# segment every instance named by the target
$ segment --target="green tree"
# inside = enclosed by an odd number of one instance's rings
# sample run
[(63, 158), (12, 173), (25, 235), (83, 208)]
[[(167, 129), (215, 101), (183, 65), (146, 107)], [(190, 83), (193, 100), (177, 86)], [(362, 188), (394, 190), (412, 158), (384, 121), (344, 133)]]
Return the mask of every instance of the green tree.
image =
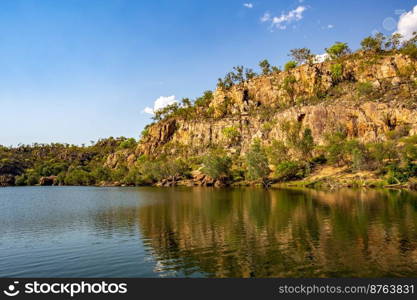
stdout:
[(226, 127), (222, 129), (222, 134), (225, 136), (229, 143), (234, 144), (238, 142), (241, 136), (240, 132), (239, 131), (236, 127), (232, 126), (230, 127)]
[(268, 177), (271, 171), (270, 172), (267, 155), (265, 149), (262, 147), (259, 139), (254, 140), (254, 141), (246, 155), (247, 178), (251, 180), (261, 180), (263, 185), (266, 187), (269, 185)]
[(272, 73), (279, 73), (281, 71), (278, 67), (274, 66), (272, 66), (271, 69)]
[(350, 50), (347, 43), (339, 42), (337, 42), (329, 48), (326, 48), (325, 50), (332, 60), (333, 59), (339, 58), (350, 53)]
[(244, 67), (242, 66), (237, 66), (233, 67), (233, 72), (231, 74), (232, 78), (235, 83), (240, 84), (244, 82), (245, 80), (244, 71)]
[(224, 180), (230, 177), (230, 172), (232, 164), (232, 159), (220, 151), (211, 151), (210, 153), (203, 157), (203, 166), (202, 170), (203, 174), (207, 175), (215, 180)]
[(387, 48), (391, 48), (392, 50), (396, 50), (400, 47), (403, 36), (399, 33), (394, 33), (388, 38), (386, 43), (385, 46)]
[(289, 150), (287, 146), (281, 141), (275, 140), (273, 140), (271, 144), (266, 150), (267, 156), (268, 154), (268, 158), (272, 165), (276, 166), (285, 161), (289, 161), (289, 156), (288, 152)]
[(308, 63), (312, 63), (314, 56), (311, 52), (311, 50), (307, 48), (298, 48), (290, 50), (290, 51), (289, 57), (290, 55), (293, 59), (295, 61), (300, 64)]
[(188, 98), (183, 98), (181, 101), (183, 107), (188, 108), (192, 106), (191, 100)]
[(312, 153), (315, 147), (314, 139), (310, 128), (305, 128), (301, 138), (299, 142), (298, 143), (298, 148), (301, 153), (302, 157), (309, 159), (312, 155)]
[(363, 50), (367, 51), (371, 51), (380, 52), (382, 51), (385, 44), (384, 43), (385, 39), (386, 41), (386, 37), (381, 33), (377, 33), (372, 37), (373, 36), (369, 36), (365, 38), (361, 41), (361, 46)]
[(246, 81), (248, 81), (252, 79), (258, 75), (252, 70), (253, 69), (248, 68), (246, 69), (245, 70), (245, 77)]
[(260, 60), (259, 65), (262, 71), (262, 75), (269, 75), (271, 72), (271, 66), (269, 62), (267, 62), (269, 61), (265, 59), (261, 61)]
[(178, 103), (174, 103), (169, 105), (168, 105), (163, 108), (158, 110), (154, 112), (153, 120), (158, 121), (160, 121), (168, 118), (172, 116), (178, 111), (179, 107)]

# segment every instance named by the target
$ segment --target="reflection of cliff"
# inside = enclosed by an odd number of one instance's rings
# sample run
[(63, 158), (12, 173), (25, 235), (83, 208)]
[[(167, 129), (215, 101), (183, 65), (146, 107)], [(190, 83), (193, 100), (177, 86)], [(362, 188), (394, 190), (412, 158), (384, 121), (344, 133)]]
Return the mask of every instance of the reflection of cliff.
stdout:
[(177, 271), (189, 275), (196, 272), (215, 277), (242, 277), (353, 276), (417, 276), (417, 203), (406, 199), (409, 194), (404, 192), (348, 191), (329, 193), (315, 191), (285, 190), (266, 191), (258, 189), (229, 190), (191, 189), (187, 190), (165, 190), (161, 199), (141, 207), (133, 213), (119, 213), (112, 216), (136, 216), (144, 239), (162, 270), (166, 272)]

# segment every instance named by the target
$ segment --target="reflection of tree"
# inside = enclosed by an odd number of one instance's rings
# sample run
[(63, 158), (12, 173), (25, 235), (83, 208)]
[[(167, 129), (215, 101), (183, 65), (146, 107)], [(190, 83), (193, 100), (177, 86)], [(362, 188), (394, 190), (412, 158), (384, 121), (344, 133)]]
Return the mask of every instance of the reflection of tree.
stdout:
[(139, 208), (133, 213), (119, 213), (112, 216), (136, 216), (146, 244), (164, 272), (177, 271), (185, 275), (198, 274), (214, 277), (272, 277), (387, 276), (417, 276), (417, 198), (403, 191), (360, 191), (350, 190), (331, 193), (307, 190), (276, 190), (246, 189), (226, 190), (204, 189), (169, 189), (155, 191), (161, 198)]

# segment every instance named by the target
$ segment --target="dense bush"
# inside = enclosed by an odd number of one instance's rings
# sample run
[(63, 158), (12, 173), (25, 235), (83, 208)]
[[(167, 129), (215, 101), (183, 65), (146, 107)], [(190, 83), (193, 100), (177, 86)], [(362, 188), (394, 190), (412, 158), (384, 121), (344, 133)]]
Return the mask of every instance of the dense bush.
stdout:
[(305, 165), (298, 162), (292, 161), (284, 161), (276, 166), (275, 172), (275, 176), (277, 180), (283, 181), (287, 181), (301, 179), (305, 177), (306, 173), (306, 169)]
[(91, 174), (91, 173), (81, 168), (75, 168), (73, 169), (68, 171), (68, 172), (64, 180), (65, 185), (82, 185), (80, 186), (87, 185), (91, 185), (95, 183), (95, 180)]

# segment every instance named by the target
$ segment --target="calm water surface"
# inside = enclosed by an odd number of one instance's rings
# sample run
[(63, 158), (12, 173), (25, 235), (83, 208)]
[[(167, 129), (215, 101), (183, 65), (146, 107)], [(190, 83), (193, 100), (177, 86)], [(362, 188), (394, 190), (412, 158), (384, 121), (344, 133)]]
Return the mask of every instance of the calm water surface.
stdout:
[(368, 277), (417, 276), (417, 194), (395, 190), (322, 192), (307, 190), (217, 189), (201, 188), (106, 188), (84, 187), (13, 187), (0, 189), (0, 277)]

